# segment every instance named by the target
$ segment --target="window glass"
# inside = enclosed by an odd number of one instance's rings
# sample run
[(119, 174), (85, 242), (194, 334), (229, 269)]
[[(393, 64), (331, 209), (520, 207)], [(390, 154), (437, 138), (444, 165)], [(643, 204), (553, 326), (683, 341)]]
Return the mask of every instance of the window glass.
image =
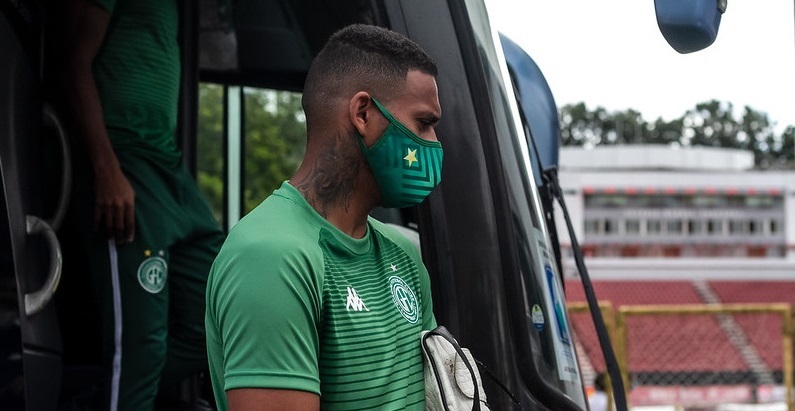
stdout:
[(604, 221), (604, 228), (605, 234), (609, 235), (613, 234), (617, 234), (618, 230), (618, 223), (616, 220), (608, 219)]
[(625, 223), (625, 232), (628, 234), (639, 234), (640, 232), (640, 221), (635, 219), (630, 219), (632, 220), (626, 220)]
[(666, 224), (666, 230), (668, 234), (681, 234), (682, 232), (683, 225), (681, 220), (669, 220)]
[[(231, 87), (226, 90), (224, 85), (204, 83), (200, 85), (198, 117), (197, 148), (197, 177), (199, 188), (206, 197), (217, 220), (224, 225), (233, 225), (239, 217), (252, 210), (296, 170), (304, 154), (306, 137), (305, 120), (301, 106), (301, 93), (252, 88), (243, 88), (242, 99), (235, 98)], [(239, 104), (232, 104), (241, 100), (242, 110)], [(223, 214), (231, 212), (228, 217)]]
[(690, 219), (692, 220), (688, 220), (687, 225), (687, 232), (691, 235), (696, 235), (701, 234), (701, 233), (703, 229), (703, 221)]
[(301, 106), (301, 93), (251, 88), (244, 88), (244, 141), (243, 150), (244, 166), (243, 173), (244, 205), (243, 214), (248, 213), (292, 175), (300, 164), (304, 154), (306, 141), (305, 119)]
[(625, 195), (607, 194), (593, 194), (591, 195), (585, 195), (585, 201), (586, 207), (605, 208), (619, 208), (626, 207), (632, 204), (629, 197)]
[(781, 220), (779, 220), (774, 219), (769, 221), (769, 228), (770, 234), (777, 234), (781, 233), (783, 224)]
[(718, 234), (722, 234), (723, 230), (723, 220), (711, 219), (707, 221), (707, 230), (708, 234), (716, 235)]
[(746, 199), (746, 206), (750, 207), (759, 208), (768, 208), (774, 206), (775, 202), (775, 198), (770, 196), (747, 196)]
[(658, 234), (660, 233), (662, 228), (662, 224), (660, 220), (648, 220), (646, 226), (646, 230), (648, 234)]
[(746, 204), (746, 198), (745, 196), (735, 195), (729, 195), (731, 196), (727, 196), (727, 203), (729, 207), (744, 207)]
[(730, 220), (729, 223), (729, 233), (734, 235), (745, 234), (747, 225), (746, 221), (742, 220)]
[(725, 197), (721, 196), (698, 195), (691, 197), (691, 204), (696, 207), (711, 208), (725, 206), (727, 203)]
[(585, 222), (585, 233), (588, 234), (598, 234), (599, 232), (599, 220), (591, 219), (587, 219)]
[(218, 84), (202, 83), (199, 88), (197, 143), (197, 180), (199, 188), (208, 201), (214, 216), (220, 224), (223, 220), (224, 172), (224, 87)]
[(756, 220), (749, 220), (748, 223), (748, 229), (750, 234), (753, 235), (760, 235), (762, 232), (762, 226), (760, 222)]
[(667, 208), (682, 207), (682, 199), (680, 196), (670, 195), (653, 195), (648, 197), (648, 207), (659, 208)]

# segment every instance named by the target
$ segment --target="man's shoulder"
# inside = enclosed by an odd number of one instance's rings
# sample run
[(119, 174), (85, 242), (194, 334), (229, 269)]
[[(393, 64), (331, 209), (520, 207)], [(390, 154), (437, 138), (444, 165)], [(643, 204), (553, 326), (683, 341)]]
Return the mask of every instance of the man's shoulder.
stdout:
[(230, 231), (219, 255), (220, 258), (268, 260), (274, 262), (299, 256), (311, 258), (313, 255), (321, 253), (318, 244), (319, 228), (309, 223), (289, 200), (275, 195), (272, 195), (239, 221)]
[(316, 235), (318, 229), (308, 221), (300, 208), (291, 199), (281, 196), (277, 192), (268, 197), (240, 220), (230, 231), (229, 236), (233, 238), (239, 238), (243, 240), (261, 242), (286, 240), (285, 235), (290, 234), (290, 237), (297, 238), (301, 236)]
[(369, 221), (374, 230), (381, 235), (394, 243), (411, 255), (415, 254), (419, 255), (420, 251), (420, 243), (419, 234), (417, 231), (407, 227), (384, 223), (371, 217)]

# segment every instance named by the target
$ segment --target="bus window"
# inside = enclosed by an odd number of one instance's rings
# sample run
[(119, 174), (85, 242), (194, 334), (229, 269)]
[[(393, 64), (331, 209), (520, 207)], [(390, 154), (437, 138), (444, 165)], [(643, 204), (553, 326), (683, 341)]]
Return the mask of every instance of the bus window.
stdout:
[(301, 105), (301, 93), (254, 88), (244, 88), (243, 153), (243, 215), (253, 209), (284, 181), (290, 178), (299, 166), (304, 155), (306, 139), (305, 119)]
[(200, 188), (208, 200), (217, 219), (227, 229), (255, 207), (295, 171), (304, 155), (305, 143), (305, 124), (301, 103), (301, 94), (294, 92), (203, 83), (199, 93), (197, 173)]
[(199, 88), (199, 100), (197, 142), (197, 181), (200, 189), (207, 199), (217, 221), (223, 222), (224, 174), (223, 154), (224, 150), (224, 106), (223, 102), (224, 94), (224, 87), (216, 84), (202, 83)]

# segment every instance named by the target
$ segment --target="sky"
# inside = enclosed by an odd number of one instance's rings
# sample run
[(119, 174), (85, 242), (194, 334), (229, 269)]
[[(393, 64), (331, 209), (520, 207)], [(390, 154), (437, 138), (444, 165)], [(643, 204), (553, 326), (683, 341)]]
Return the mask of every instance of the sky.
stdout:
[(795, 0), (728, 0), (728, 6), (722, 18), (716, 41), (705, 50), (681, 55), (668, 45), (657, 26), (653, 0), (488, 0), (491, 21), (498, 30), (523, 47), (543, 72), (558, 106), (584, 101), (590, 110), (600, 105), (610, 111), (636, 109), (647, 122), (660, 117), (666, 120), (678, 118), (698, 103), (714, 99), (732, 103), (738, 116), (745, 105), (767, 114), (779, 132), (789, 125), (795, 125)]

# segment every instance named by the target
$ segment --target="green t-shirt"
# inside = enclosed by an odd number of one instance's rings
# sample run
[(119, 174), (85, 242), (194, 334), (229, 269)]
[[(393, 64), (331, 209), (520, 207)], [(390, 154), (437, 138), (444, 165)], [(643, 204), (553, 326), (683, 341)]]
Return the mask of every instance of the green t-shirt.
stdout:
[(424, 410), (424, 387), (420, 346), (420, 331), (436, 327), (432, 309), (429, 278), (416, 247), (403, 235), (373, 219), (368, 220), (367, 234), (361, 239), (355, 239), (343, 233), (318, 214), (295, 188), (285, 183), (234, 227), (215, 261), (208, 280), (206, 324), (210, 373), (219, 409), (227, 410), (225, 391), (236, 388), (267, 388), (309, 391), (321, 395), (321, 410), (383, 409), (388, 410)]
[(111, 17), (103, 43), (93, 63), (93, 72), (103, 110), (104, 119), (110, 140), (115, 150), (132, 150), (143, 152), (168, 165), (177, 165), (181, 157), (175, 139), (180, 81), (180, 51), (178, 43), (178, 32), (179, 20), (176, 2), (172, 0), (94, 0), (110, 13)]

